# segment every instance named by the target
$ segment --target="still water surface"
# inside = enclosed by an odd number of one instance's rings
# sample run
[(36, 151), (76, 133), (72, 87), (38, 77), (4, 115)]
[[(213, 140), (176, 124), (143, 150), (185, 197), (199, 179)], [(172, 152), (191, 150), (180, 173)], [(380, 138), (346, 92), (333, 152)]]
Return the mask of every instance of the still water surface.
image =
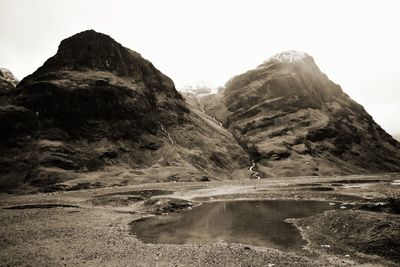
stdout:
[(200, 244), (221, 242), (232, 243), (238, 243), (269, 247), (290, 251), (300, 249), (305, 243), (296, 227), (283, 221), (288, 218), (296, 218), (307, 217), (322, 212), (326, 210), (335, 209), (335, 206), (331, 206), (328, 202), (318, 201), (274, 200), (267, 201), (229, 201), (204, 203), (200, 206), (189, 211), (141, 219), (132, 223), (131, 228), (133, 234), (137, 235), (139, 239), (146, 243), (163, 243), (176, 244), (193, 243)]

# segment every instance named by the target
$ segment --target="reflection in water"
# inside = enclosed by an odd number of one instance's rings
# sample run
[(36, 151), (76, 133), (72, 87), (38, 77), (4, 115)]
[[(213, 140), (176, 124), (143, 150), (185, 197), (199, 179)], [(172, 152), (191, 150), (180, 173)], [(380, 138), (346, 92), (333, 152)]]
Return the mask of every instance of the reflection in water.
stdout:
[(394, 180), (394, 182), (393, 180), (391, 184), (394, 185), (400, 185), (400, 180)]
[(230, 201), (206, 203), (190, 211), (180, 213), (154, 217), (139, 220), (132, 223), (132, 232), (142, 240), (147, 243), (170, 243), (174, 244), (193, 243), (198, 243), (202, 244), (207, 243), (223, 242), (249, 244), (277, 248), (284, 250), (295, 250), (300, 248), (304, 243), (297, 229), (293, 225), (283, 222), (288, 218), (296, 218), (305, 217), (328, 210), (333, 209), (328, 202), (314, 201), (275, 200), (271, 201)]

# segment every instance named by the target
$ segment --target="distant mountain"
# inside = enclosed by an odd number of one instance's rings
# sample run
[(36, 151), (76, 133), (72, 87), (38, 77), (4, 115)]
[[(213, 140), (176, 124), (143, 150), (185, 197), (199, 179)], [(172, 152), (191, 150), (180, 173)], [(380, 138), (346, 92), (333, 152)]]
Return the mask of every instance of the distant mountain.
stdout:
[(243, 148), (250, 153), (263, 177), (276, 176), (320, 175), (400, 171), (400, 144), (382, 129), (365, 110), (362, 106), (355, 102), (324, 74), (319, 70), (312, 57), (305, 53), (293, 51), (288, 51), (273, 56), (255, 69), (246, 72), (231, 79), (220, 93), (203, 97), (200, 101), (205, 108), (206, 112), (220, 120), (234, 135)]
[(62, 41), (55, 56), (51, 57), (36, 71), (22, 80), (15, 89), (8, 91), (4, 98), (6, 103), (0, 107), (0, 168), (0, 186), (6, 189), (21, 185), (37, 187), (48, 190), (82, 187), (120, 185), (131, 183), (166, 181), (183, 181), (217, 179), (237, 179), (235, 172), (246, 167), (249, 163), (249, 158), (227, 130), (190, 110), (181, 95), (176, 90), (173, 81), (159, 71), (139, 54), (125, 47), (106, 35), (89, 30), (77, 34)]
[(18, 84), (18, 80), (16, 78), (8, 69), (4, 68), (0, 68), (0, 96), (7, 93), (8, 92), (14, 88)]
[(200, 96), (209, 94), (217, 92), (217, 89), (212, 87), (213, 86), (202, 84), (198, 84), (196, 85), (188, 85), (181, 88), (178, 88), (179, 91), (185, 93), (192, 93), (192, 94)]

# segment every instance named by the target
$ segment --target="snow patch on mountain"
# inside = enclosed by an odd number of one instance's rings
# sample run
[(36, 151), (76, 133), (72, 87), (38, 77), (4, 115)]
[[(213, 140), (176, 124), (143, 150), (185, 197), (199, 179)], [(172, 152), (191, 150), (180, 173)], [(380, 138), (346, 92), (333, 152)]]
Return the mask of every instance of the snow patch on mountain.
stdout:
[(7, 82), (11, 83), (14, 87), (15, 86), (17, 85), (19, 81), (18, 80), (8, 69), (4, 68), (0, 68), (0, 78)]
[(279, 53), (278, 53), (272, 56), (269, 60), (276, 60), (282, 62), (291, 62), (289, 63), (296, 62), (301, 62), (305, 59), (309, 57), (310, 57), (307, 53), (299, 51), (291, 50), (287, 51), (286, 51)]

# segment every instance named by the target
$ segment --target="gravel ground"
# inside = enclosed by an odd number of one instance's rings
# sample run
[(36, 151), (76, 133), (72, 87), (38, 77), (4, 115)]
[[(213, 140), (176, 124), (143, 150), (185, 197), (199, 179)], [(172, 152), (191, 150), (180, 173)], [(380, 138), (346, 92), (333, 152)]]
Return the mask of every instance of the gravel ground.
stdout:
[[(343, 224), (355, 219), (351, 214), (356, 214), (359, 222), (373, 227), (384, 220), (399, 220), (399, 215), (365, 212), (368, 216), (364, 219), (363, 212), (355, 209), (359, 204), (379, 201), (388, 196), (399, 195), (400, 189), (398, 185), (392, 185), (390, 181), (398, 179), (398, 175), (387, 175), (313, 178), (307, 177), (241, 181), (151, 184), (43, 194), (25, 195), (0, 195), (0, 266), (162, 266), (396, 266), (393, 258), (374, 255), (358, 246), (360, 235), (352, 235), (346, 232), (347, 238), (353, 238), (355, 242), (339, 242), (345, 236), (326, 232), (318, 225), (328, 225), (330, 215)], [(283, 252), (275, 249), (238, 244), (219, 243), (202, 245), (192, 244), (179, 245), (169, 244), (145, 244), (131, 234), (129, 225), (132, 221), (156, 212), (161, 209), (158, 205), (166, 205), (177, 198), (196, 203), (226, 199), (317, 199), (342, 202), (346, 205), (346, 209), (328, 212), (323, 214), (295, 221), (307, 243), (306, 249), (296, 253)], [(175, 192), (171, 195), (154, 196), (150, 199), (129, 198), (129, 194), (110, 197), (112, 193), (151, 189), (170, 190)], [(370, 183), (351, 183), (355, 187), (332, 186), (332, 182), (344, 180), (384, 180)], [(50, 206), (21, 209), (25, 205), (40, 204), (52, 204), (75, 205), (79, 207), (58, 207)], [(322, 246), (328, 237), (341, 248), (336, 250), (335, 244), (330, 243), (330, 248)], [(334, 187), (331, 191), (316, 191), (310, 187)], [(18, 209), (3, 209), (11, 206)], [(329, 225), (331, 231), (336, 225)], [(393, 232), (395, 239), (398, 232)]]

